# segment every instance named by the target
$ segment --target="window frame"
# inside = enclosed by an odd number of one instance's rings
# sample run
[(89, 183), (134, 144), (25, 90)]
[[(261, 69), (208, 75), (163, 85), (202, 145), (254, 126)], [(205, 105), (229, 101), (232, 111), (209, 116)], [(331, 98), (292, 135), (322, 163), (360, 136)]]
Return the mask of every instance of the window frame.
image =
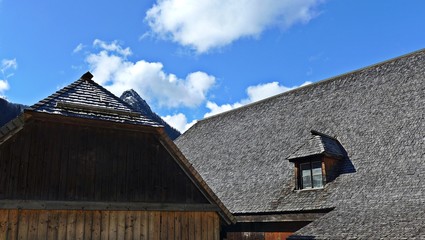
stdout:
[[(297, 184), (296, 189), (299, 190), (309, 190), (322, 189), (324, 188), (326, 184), (324, 178), (325, 174), (324, 169), (324, 164), (322, 159), (309, 159), (311, 160), (303, 161), (296, 163), (297, 166), (296, 171), (296, 182)], [(314, 185), (314, 181), (313, 168), (314, 170), (313, 165), (315, 163), (319, 163), (320, 165), (321, 175), (320, 173), (321, 181), (321, 186), (316, 186)], [(309, 176), (311, 184), (310, 187), (304, 187), (304, 183), (302, 171), (304, 170), (309, 170), (310, 172)], [(302, 166), (302, 165), (306, 166), (307, 164), (308, 168), (304, 169), (303, 170)]]

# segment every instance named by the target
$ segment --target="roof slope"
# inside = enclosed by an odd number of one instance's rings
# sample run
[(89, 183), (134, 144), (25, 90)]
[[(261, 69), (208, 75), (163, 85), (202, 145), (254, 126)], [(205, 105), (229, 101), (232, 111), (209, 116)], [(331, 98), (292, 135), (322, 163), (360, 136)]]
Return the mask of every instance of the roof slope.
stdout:
[[(409, 230), (403, 230), (398, 220), (398, 210), (388, 207), (394, 202), (410, 204), (417, 210), (425, 211), (425, 166), (422, 162), (425, 158), (425, 49), (394, 59), (298, 89), (225, 113), (198, 122), (176, 141), (177, 145), (227, 207), (234, 213), (244, 213), (309, 210), (337, 207), (330, 216), (341, 214), (346, 219), (325, 217), (315, 222), (317, 226), (305, 228), (304, 235), (312, 234), (320, 239), (320, 229), (324, 226), (333, 226), (334, 237), (341, 237), (337, 231), (356, 234), (350, 224), (359, 220), (364, 222), (381, 221), (378, 214), (354, 214), (344, 215), (344, 211), (338, 212), (338, 206), (345, 206), (352, 211), (367, 212), (367, 207), (378, 211), (382, 207), (387, 217), (382, 221), (391, 221), (401, 236)], [(309, 141), (311, 128), (336, 137), (349, 155), (343, 160), (343, 174), (320, 190), (304, 191), (294, 191), (293, 172), (293, 164), (285, 159), (299, 148), (300, 144)], [(424, 218), (418, 218), (416, 224), (425, 226)]]
[(31, 111), (68, 116), (101, 120), (133, 124), (162, 127), (162, 125), (135, 111), (131, 106), (90, 79), (94, 76), (89, 71), (78, 80), (48, 97), (33, 105), (27, 110)]

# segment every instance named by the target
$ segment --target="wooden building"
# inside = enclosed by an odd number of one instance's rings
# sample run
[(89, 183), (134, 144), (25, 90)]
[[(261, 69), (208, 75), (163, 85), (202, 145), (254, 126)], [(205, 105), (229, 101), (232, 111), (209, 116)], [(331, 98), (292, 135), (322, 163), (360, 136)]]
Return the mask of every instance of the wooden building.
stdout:
[(132, 110), (130, 106), (91, 80), (92, 74), (86, 73), (77, 81), (27, 109), (23, 114), (0, 129), (0, 239), (220, 239), (220, 228), (234, 222), (234, 218), (164, 132), (163, 127), (157, 123)]
[(425, 239), (425, 49), (283, 93), (261, 101), (199, 121), (174, 142), (236, 218), (238, 222), (223, 229), (229, 239), (285, 239), (289, 234), (291, 239)]

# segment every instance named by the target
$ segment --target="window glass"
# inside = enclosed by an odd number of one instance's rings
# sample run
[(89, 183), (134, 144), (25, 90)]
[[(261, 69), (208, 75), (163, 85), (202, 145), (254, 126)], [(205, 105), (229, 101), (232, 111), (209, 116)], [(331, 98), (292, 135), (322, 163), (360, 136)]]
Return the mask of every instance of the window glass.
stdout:
[(322, 170), (321, 165), (323, 164), (320, 162), (313, 162), (312, 165), (312, 174), (313, 186), (314, 188), (323, 187)]
[(310, 163), (305, 163), (300, 165), (301, 169), (301, 172), (302, 188), (311, 188), (312, 186), (311, 172), (311, 168)]

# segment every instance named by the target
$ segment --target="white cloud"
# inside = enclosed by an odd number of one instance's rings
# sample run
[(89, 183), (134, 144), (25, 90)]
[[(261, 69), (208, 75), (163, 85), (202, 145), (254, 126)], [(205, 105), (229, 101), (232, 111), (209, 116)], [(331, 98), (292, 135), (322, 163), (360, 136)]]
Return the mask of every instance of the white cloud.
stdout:
[(203, 117), (208, 117), (243, 106), (247, 104), (261, 100), (275, 95), (281, 93), (300, 87), (307, 85), (312, 83), (307, 81), (301, 85), (292, 87), (281, 86), (278, 82), (274, 82), (256, 85), (257, 86), (249, 86), (246, 91), (248, 96), (249, 97), (238, 102), (231, 104), (227, 104), (219, 105), (213, 102), (209, 101), (207, 102), (206, 107), (210, 110)]
[(189, 129), (192, 126), (198, 121), (196, 120), (194, 120), (190, 122), (189, 123), (185, 115), (181, 113), (177, 113), (179, 114), (172, 115), (168, 115), (164, 117), (161, 117), (161, 118), (174, 128), (175, 128), (181, 132), (182, 133)]
[(120, 95), (124, 90), (133, 89), (149, 102), (158, 104), (159, 106), (172, 107), (194, 107), (198, 106), (204, 102), (210, 89), (215, 83), (215, 77), (199, 71), (190, 73), (184, 78), (180, 78), (173, 74), (167, 73), (163, 70), (163, 64), (159, 62), (149, 62), (142, 60), (133, 62), (126, 58), (132, 51), (128, 48), (124, 49), (115, 42), (108, 44), (99, 40), (94, 40), (93, 46), (101, 48), (101, 52), (89, 54), (86, 59), (91, 69), (94, 76), (94, 80), (105, 87), (116, 95)]
[(146, 20), (154, 33), (160, 37), (167, 38), (182, 45), (195, 49), (198, 53), (202, 53), (214, 48), (225, 46), (242, 37), (257, 37), (266, 29), (270, 27), (277, 26), (284, 28), (288, 28), (297, 23), (307, 23), (317, 15), (316, 6), (325, 0), (235, 0), (229, 1), (207, 0), (157, 0), (155, 5), (146, 12)]
[(16, 70), (18, 65), (16, 59), (2, 59), (1, 64), (0, 71), (2, 75), (3, 79), (0, 79), (0, 93), (1, 95), (10, 88), (9, 84), (7, 80), (9, 77), (13, 76), (13, 73), (11, 73), (7, 74), (7, 73), (9, 70), (10, 69)]
[(79, 44), (74, 48), (73, 53), (77, 53), (81, 51), (85, 46), (86, 45), (84, 45), (81, 43)]
[(17, 67), (17, 63), (16, 59), (3, 59), (1, 63), (1, 68), (0, 68), (3, 73), (7, 70), (10, 69), (16, 69)]
[(118, 43), (117, 41), (113, 41), (113, 42), (109, 44), (101, 40), (97, 39), (95, 39), (93, 43), (93, 46), (98, 47), (105, 50), (112, 52), (115, 52), (119, 54), (124, 56), (128, 56), (132, 54), (132, 53), (129, 47), (123, 49)]
[(207, 117), (215, 115), (223, 112), (231, 110), (242, 106), (246, 104), (239, 102), (233, 104), (229, 104), (217, 105), (216, 103), (209, 101), (208, 101), (206, 105), (206, 107), (210, 110), (203, 116), (206, 117)]
[(7, 81), (5, 80), (0, 80), (0, 93), (2, 93), (7, 90), (9, 89), (9, 85)]

